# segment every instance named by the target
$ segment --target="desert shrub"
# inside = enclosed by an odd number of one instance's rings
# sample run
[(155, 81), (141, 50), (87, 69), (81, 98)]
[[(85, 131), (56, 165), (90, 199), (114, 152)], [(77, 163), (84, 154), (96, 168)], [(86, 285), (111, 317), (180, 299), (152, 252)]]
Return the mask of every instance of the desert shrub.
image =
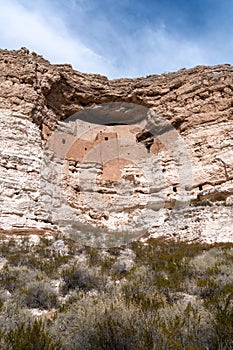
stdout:
[(9, 265), (5, 265), (3, 269), (0, 270), (0, 278), (1, 286), (6, 289), (11, 293), (17, 290), (18, 290), (26, 284), (33, 279), (39, 278), (40, 274), (39, 272), (35, 270), (29, 269), (26, 267), (10, 267)]
[(77, 291), (78, 295), (78, 301), (73, 303), (65, 308), (65, 311), (59, 314), (52, 328), (53, 335), (60, 334), (63, 345), (65, 349), (91, 349), (90, 343), (94, 337), (95, 340), (95, 323), (98, 318), (104, 313), (105, 308), (105, 304), (102, 298), (94, 296), (90, 296), (86, 293), (82, 291)]
[(205, 248), (202, 246), (197, 244), (189, 245), (183, 242), (165, 242), (161, 240), (149, 240), (146, 244), (139, 242), (135, 242), (131, 244), (132, 249), (136, 255), (135, 262), (135, 267), (130, 272), (125, 275), (125, 278), (130, 282), (126, 289), (130, 286), (136, 287), (135, 281), (137, 273), (140, 267), (144, 267), (146, 272), (144, 275), (141, 275), (139, 283), (145, 287), (145, 290), (156, 289), (161, 295), (165, 296), (171, 304), (176, 298), (175, 294), (186, 290), (187, 281), (192, 279), (192, 270), (190, 267), (190, 262), (193, 257), (201, 252)]
[[(97, 350), (104, 349), (139, 349), (137, 346), (144, 334), (141, 328), (143, 324), (142, 315), (138, 313), (136, 308), (132, 306), (127, 306), (118, 298), (110, 297), (104, 294), (98, 297), (85, 295), (69, 309), (64, 313), (60, 314), (57, 319), (55, 325), (55, 335), (59, 330), (64, 347), (68, 349), (93, 349)], [(145, 346), (140, 349), (147, 349), (149, 348)]]
[(69, 261), (70, 257), (68, 256), (60, 255), (59, 253), (51, 251), (50, 248), (43, 249), (43, 246), (37, 246), (36, 249), (32, 249), (32, 251), (28, 254), (22, 255), (22, 252), (18, 252), (15, 262), (12, 260), (12, 256), (8, 257), (9, 264), (15, 264), (18, 266), (25, 266), (31, 269), (36, 269), (44, 273), (48, 276), (53, 277), (58, 277), (58, 270), (61, 266)]
[(199, 296), (203, 299), (209, 298), (213, 296), (216, 292), (218, 288), (218, 286), (216, 282), (213, 278), (204, 278), (197, 280), (197, 288), (198, 286), (197, 292)]
[(147, 349), (153, 349), (155, 340), (158, 336), (156, 328), (156, 314), (149, 316), (154, 316), (149, 320), (148, 314), (146, 316), (134, 307), (125, 308), (127, 306), (118, 304), (111, 307), (106, 308), (104, 314), (96, 321), (95, 326), (96, 333), (94, 339), (90, 339), (90, 345), (95, 345), (96, 349), (107, 349), (105, 350), (116, 349), (122, 350), (127, 349), (136, 349), (140, 350)]
[(86, 247), (85, 250), (86, 255), (88, 260), (88, 264), (90, 268), (98, 268), (101, 270), (101, 274), (109, 274), (112, 268), (112, 267), (116, 260), (116, 255), (117, 257), (119, 253), (119, 249), (115, 248), (111, 248), (107, 250), (105, 250), (93, 247)]
[(118, 254), (118, 255), (115, 259), (112, 265), (110, 272), (112, 276), (115, 280), (124, 276), (134, 267), (135, 263), (135, 258), (136, 256), (134, 252), (130, 249), (126, 247), (123, 249), (119, 249)]
[(144, 309), (151, 309), (155, 310), (163, 305), (166, 297), (160, 292), (160, 294), (156, 285), (156, 276), (155, 272), (150, 269), (151, 268), (145, 266), (141, 266), (141, 267), (133, 269), (130, 274), (126, 276), (127, 278), (123, 280), (121, 284), (122, 290), (122, 294), (127, 305), (131, 303), (140, 306)]
[(5, 334), (18, 327), (19, 324), (23, 323), (27, 324), (31, 322), (32, 318), (30, 312), (19, 304), (17, 300), (11, 298), (5, 302), (1, 309), (0, 316), (0, 327), (1, 331)]
[(219, 348), (228, 349), (233, 349), (233, 285), (230, 284), (223, 287), (219, 286), (215, 287), (215, 293), (211, 294), (205, 299), (204, 304), (211, 313), (215, 336), (216, 338), (216, 344)]
[(197, 272), (200, 273), (204, 273), (207, 269), (211, 269), (215, 268), (219, 265), (220, 265), (224, 258), (223, 257), (223, 253), (221, 249), (216, 247), (212, 248), (210, 246), (210, 249), (203, 252), (194, 257), (190, 262), (191, 267)]
[(53, 290), (48, 282), (42, 281), (35, 281), (28, 284), (23, 288), (20, 291), (20, 299), (23, 305), (27, 306), (29, 308), (50, 309), (58, 306), (58, 301), (56, 293)]
[(24, 261), (24, 265), (33, 268), (40, 270), (48, 276), (54, 278), (59, 276), (58, 271), (60, 267), (68, 262), (70, 258), (67, 256), (60, 255), (59, 253), (49, 252), (49, 248), (48, 251), (45, 255), (45, 253), (37, 252), (38, 256), (31, 256), (33, 255), (28, 256), (26, 261)]
[[(126, 247), (105, 250), (81, 246), (60, 236), (67, 248), (64, 256), (58, 254), (59, 250), (53, 251), (58, 246), (53, 244), (54, 240), (43, 239), (32, 245), (26, 241), (21, 245), (11, 241), (3, 247), (2, 253), (13, 265), (7, 264), (0, 272), (0, 280), (2, 284), (2, 293), (0, 293), (0, 329), (2, 329), (2, 342), (6, 335), (14, 330), (16, 339), (20, 333), (25, 342), (22, 348), (31, 349), (24, 331), (33, 327), (33, 317), (30, 308), (49, 309), (53, 307), (57, 308), (55, 317), (46, 324), (46, 328), (40, 329), (50, 338), (50, 333), (61, 338), (64, 350), (82, 349), (171, 350), (175, 349), (194, 350), (227, 350), (233, 348), (232, 321), (233, 249), (231, 244), (207, 245), (149, 239), (146, 243), (134, 242)], [(52, 287), (53, 278), (62, 280), (60, 296), (56, 295)], [(4, 344), (3, 349), (13, 349), (14, 340), (10, 339), (11, 343)], [(44, 347), (49, 349), (49, 341)], [(31, 339), (36, 336), (34, 330)], [(73, 262), (81, 260), (82, 264)]]
[(28, 324), (22, 323), (18, 325), (18, 327), (12, 330), (2, 337), (2, 342), (5, 350), (62, 350), (62, 347), (59, 341), (54, 340), (54, 338), (46, 331), (44, 326), (41, 320), (32, 322)]
[(11, 298), (11, 293), (9, 293), (9, 291), (2, 289), (0, 289), (0, 309), (2, 308), (5, 302)]
[(225, 263), (225, 262), (219, 266), (218, 267), (218, 273), (215, 277), (216, 280), (219, 285), (223, 286), (227, 284), (229, 284), (233, 285), (233, 263)]
[(60, 253), (55, 249), (56, 245), (53, 247), (51, 243), (48, 239), (41, 237), (40, 242), (32, 245), (29, 245), (27, 241), (23, 240), (22, 242), (14, 243), (10, 240), (7, 242), (2, 242), (0, 246), (1, 251), (3, 256), (7, 259), (9, 265), (17, 267), (22, 266), (28, 267), (30, 269), (36, 269), (47, 274), (49, 276), (53, 277), (58, 275), (58, 269), (63, 265), (67, 263), (71, 259), (73, 255), (73, 251), (66, 255)]
[(190, 349), (203, 350), (208, 348), (212, 349), (213, 328), (209, 320), (209, 313), (207, 313), (201, 304), (192, 306), (191, 304), (170, 306), (168, 303), (162, 306), (149, 309), (139, 305), (125, 304), (120, 293), (114, 297), (105, 294), (101, 296), (89, 296), (85, 295), (57, 318), (54, 330), (55, 334), (59, 333), (63, 342), (63, 346), (68, 349), (75, 349), (80, 350), (84, 349), (107, 350), (113, 349), (126, 350), (145, 350)]
[(61, 276), (64, 282), (61, 289), (63, 294), (65, 294), (70, 290), (78, 289), (86, 291), (89, 291), (93, 289), (100, 289), (104, 288), (104, 282), (103, 277), (100, 276), (96, 271), (88, 269), (84, 267), (77, 266), (76, 262), (73, 266), (67, 268), (62, 270), (61, 272)]
[(227, 249), (220, 245), (212, 248), (210, 247), (208, 251), (205, 251), (191, 260), (190, 264), (193, 276), (192, 281), (192, 287), (188, 287), (189, 292), (197, 295), (204, 299), (215, 295), (216, 292), (224, 287), (225, 285), (232, 284), (233, 280), (233, 262), (230, 260), (232, 259), (231, 248)]
[(0, 243), (0, 248), (1, 256), (7, 257), (8, 253), (15, 250), (17, 246), (17, 243), (14, 238), (9, 238), (11, 239), (7, 240), (2, 237), (0, 239), (1, 240)]
[(141, 308), (136, 308), (131, 306), (127, 308), (123, 305), (117, 305), (106, 309), (104, 315), (96, 322), (95, 349), (119, 349), (140, 350), (149, 349), (153, 350), (170, 349), (205, 349), (212, 344), (212, 326), (207, 322), (208, 318), (201, 320), (201, 315), (198, 309), (189, 304), (181, 309), (171, 308), (170, 313), (166, 313), (166, 309), (170, 309), (169, 305), (156, 309), (148, 311)]
[(161, 309), (159, 310), (160, 320), (159, 325), (161, 337), (163, 344), (162, 349), (207, 349), (212, 349), (213, 341), (213, 327), (210, 318), (210, 313), (204, 307), (200, 301), (193, 301), (191, 302), (179, 302), (172, 305), (166, 305)]
[(89, 246), (88, 245), (85, 249), (85, 251), (88, 257), (90, 267), (91, 266), (93, 266), (100, 265), (101, 261), (101, 253), (102, 253), (100, 249), (95, 247)]

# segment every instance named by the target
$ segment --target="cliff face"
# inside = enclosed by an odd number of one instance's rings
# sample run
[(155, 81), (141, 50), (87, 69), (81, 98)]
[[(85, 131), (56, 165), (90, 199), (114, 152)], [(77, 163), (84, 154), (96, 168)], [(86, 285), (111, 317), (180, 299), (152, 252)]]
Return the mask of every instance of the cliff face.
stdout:
[[(120, 227), (134, 228), (140, 225), (141, 231), (157, 236), (176, 236), (190, 240), (195, 239), (210, 241), (232, 240), (233, 196), (233, 125), (232, 121), (233, 99), (233, 67), (226, 65), (211, 67), (200, 66), (187, 70), (183, 69), (177, 72), (134, 79), (121, 79), (110, 81), (105, 77), (74, 71), (70, 65), (51, 65), (48, 61), (26, 49), (15, 51), (0, 50), (0, 116), (1, 128), (0, 139), (1, 155), (0, 168), (1, 190), (0, 207), (1, 213), (0, 228), (25, 227), (42, 227), (64, 226), (58, 218), (62, 213), (54, 209), (63, 206), (56, 197), (52, 206), (54, 215), (49, 212), (47, 204), (50, 190), (57, 186), (55, 174), (48, 189), (41, 180), (41, 161), (45, 155), (43, 149), (55, 143), (58, 134), (66, 153), (61, 156), (68, 161), (68, 167), (61, 181), (68, 205), (73, 212), (62, 211), (63, 216), (79, 217), (81, 223), (114, 231)], [(172, 151), (180, 137), (185, 147), (191, 170), (184, 179), (176, 174), (179, 164)], [(57, 132), (57, 123), (87, 108), (94, 110), (95, 125), (92, 131), (88, 131), (94, 121), (75, 119), (76, 129), (83, 131), (73, 138), (72, 126), (66, 122), (60, 124), (61, 131)], [(104, 112), (109, 120), (103, 128), (103, 123), (98, 122), (97, 106), (114, 103), (119, 112), (117, 124), (111, 111)], [(162, 119), (170, 126), (159, 133), (148, 133), (144, 122), (148, 118), (158, 126)], [(181, 196), (188, 202), (180, 209), (175, 205), (183, 189), (187, 192)], [(130, 186), (130, 191), (123, 190), (121, 197), (115, 191), (120, 185)], [(110, 150), (111, 158), (100, 149), (104, 141), (108, 142), (107, 150)], [(80, 190), (80, 173), (85, 174), (86, 185)], [(100, 208), (95, 202), (96, 196), (100, 197), (102, 202), (110, 204)], [(91, 196), (87, 194), (94, 185), (90, 173), (94, 174), (96, 187)], [(133, 119), (138, 113), (145, 117), (139, 122)], [(128, 121), (129, 109), (132, 104), (136, 106)], [(147, 176), (141, 172), (149, 167), (151, 168)], [(182, 219), (175, 216), (182, 209)], [(128, 155), (124, 155), (125, 149), (129, 150)], [(60, 162), (50, 163), (54, 166)], [(192, 175), (192, 180), (186, 178)], [(151, 159), (156, 160), (155, 165)], [(121, 152), (119, 156), (119, 144)]]
[(189, 70), (183, 69), (177, 72), (160, 75), (153, 75), (145, 78), (131, 79), (121, 79), (110, 81), (104, 76), (92, 74), (83, 74), (73, 70), (70, 65), (51, 65), (48, 61), (34, 53), (30, 53), (26, 48), (18, 51), (0, 50), (0, 74), (1, 79), (0, 92), (1, 107), (20, 112), (30, 116), (38, 125), (51, 125), (52, 121), (63, 120), (85, 107), (95, 103), (104, 103), (112, 101), (130, 102), (154, 108), (165, 117), (172, 121), (173, 125), (183, 132), (196, 126), (212, 124), (231, 120), (233, 88), (232, 83), (233, 67), (229, 65), (221, 65), (213, 67), (199, 66)]

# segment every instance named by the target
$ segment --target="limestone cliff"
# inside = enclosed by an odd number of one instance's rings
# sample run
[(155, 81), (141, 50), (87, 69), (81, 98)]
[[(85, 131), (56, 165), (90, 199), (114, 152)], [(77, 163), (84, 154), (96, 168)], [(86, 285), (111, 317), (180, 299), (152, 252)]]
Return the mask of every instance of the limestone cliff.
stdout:
[[(173, 132), (165, 130), (161, 133), (170, 141), (175, 133), (175, 139), (166, 146), (166, 142), (142, 128), (136, 129), (131, 116), (131, 121), (127, 120), (127, 113), (123, 110), (121, 123), (117, 126), (113, 125), (114, 117), (110, 116), (104, 131), (97, 125), (92, 133), (86, 133), (72, 144), (65, 156), (69, 164), (63, 183), (68, 203), (84, 225), (88, 223), (94, 227), (113, 230), (122, 225), (143, 225), (141, 221), (135, 218), (143, 214), (145, 225), (143, 231), (155, 236), (178, 237), (190, 240), (195, 239), (210, 241), (232, 241), (233, 205), (233, 67), (229, 65), (210, 67), (199, 66), (189, 70), (183, 69), (177, 72), (159, 75), (153, 75), (143, 78), (109, 80), (105, 77), (93, 74), (84, 74), (76, 71), (69, 65), (52, 65), (42, 57), (23, 48), (17, 51), (0, 50), (0, 121), (1, 125), (0, 142), (1, 155), (0, 168), (1, 195), (0, 200), (0, 228), (9, 229), (23, 227), (55, 227), (59, 229), (60, 223), (46, 211), (48, 191), (41, 189), (41, 161), (43, 151), (51, 141), (58, 122), (63, 121), (74, 114), (86, 109), (109, 103), (132, 104), (139, 106), (139, 113), (145, 109), (154, 118), (161, 117), (174, 127)], [(97, 150), (102, 141), (111, 141), (111, 152), (119, 148), (119, 138), (133, 141), (130, 147), (131, 153), (143, 152), (143, 170), (147, 161), (148, 149), (156, 158), (156, 165), (161, 171), (155, 170), (145, 179), (136, 160), (129, 162), (125, 156), (109, 159), (102, 166), (96, 153), (92, 153), (92, 158), (82, 161), (86, 151)], [(171, 151), (171, 143), (176, 141), (179, 135), (187, 148), (192, 172), (192, 180), (189, 186), (185, 186), (181, 177), (177, 177), (174, 157)], [(99, 186), (88, 200), (88, 206), (78, 188), (77, 174), (89, 167), (95, 174)], [(182, 208), (182, 218), (177, 220), (173, 208), (184, 187), (189, 193), (188, 204)], [(120, 178), (134, 190), (129, 196), (114, 197), (114, 186)], [(112, 211), (105, 207), (98, 211), (94, 203), (96, 193), (115, 206)], [(62, 142), (67, 144), (67, 140), (62, 137)], [(57, 202), (54, 207), (62, 205)], [(66, 127), (64, 123), (60, 127)]]

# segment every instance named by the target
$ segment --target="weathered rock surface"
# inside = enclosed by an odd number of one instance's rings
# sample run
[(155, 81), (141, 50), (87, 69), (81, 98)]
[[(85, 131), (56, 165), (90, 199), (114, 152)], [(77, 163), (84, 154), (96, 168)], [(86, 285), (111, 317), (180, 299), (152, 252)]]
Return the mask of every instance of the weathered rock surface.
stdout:
[(161, 113), (165, 117), (172, 121), (173, 125), (182, 132), (196, 126), (218, 123), (222, 121), (230, 121), (232, 117), (233, 99), (233, 67), (229, 65), (221, 65), (213, 67), (199, 66), (189, 70), (183, 69), (177, 72), (159, 75), (152, 75), (145, 78), (131, 79), (120, 79), (109, 81), (106, 77), (92, 74), (84, 74), (73, 70), (70, 65), (51, 65), (48, 61), (34, 53), (30, 53), (26, 48), (16, 51), (0, 50), (0, 98), (1, 108), (10, 109), (28, 115), (39, 125), (50, 125), (55, 120), (63, 120), (84, 107), (97, 103), (103, 103), (117, 101), (129, 102), (155, 108), (157, 113)]
[[(59, 140), (69, 145), (62, 157), (68, 161), (68, 167), (63, 180), (63, 188), (66, 194), (67, 203), (76, 215), (83, 224), (87, 223), (105, 229), (114, 230), (125, 225), (130, 227), (143, 226), (141, 221), (136, 219), (143, 213), (146, 232), (154, 235), (173, 236), (190, 240), (195, 239), (207, 241), (232, 241), (233, 195), (233, 67), (229, 65), (210, 67), (199, 66), (189, 70), (183, 69), (175, 73), (149, 76), (145, 78), (109, 80), (105, 77), (74, 71), (70, 65), (51, 65), (47, 60), (25, 49), (17, 51), (0, 50), (0, 102), (1, 144), (0, 178), (1, 184), (0, 211), (0, 228), (25, 227), (49, 227), (53, 224), (57, 224), (59, 215), (71, 215), (65, 211), (59, 212), (62, 200), (53, 196), (53, 216), (45, 204), (52, 195), (41, 190), (41, 159), (44, 147), (52, 140), (57, 123), (90, 106), (114, 102), (140, 105), (148, 110), (152, 109), (155, 116), (161, 116), (176, 129), (186, 147), (192, 173), (189, 188), (185, 188), (189, 196), (187, 207), (173, 211), (178, 199), (186, 197), (183, 192), (187, 180), (177, 175), (179, 165), (172, 152), (173, 134), (177, 135), (175, 131), (170, 132), (164, 131), (156, 138), (146, 134), (142, 127), (136, 130), (133, 126), (138, 125), (134, 120), (129, 127), (126, 114), (122, 113), (122, 122), (119, 126), (107, 125), (102, 131), (97, 123), (91, 134), (84, 133), (74, 140), (72, 134), (68, 143), (62, 136)], [(130, 149), (135, 150), (136, 158), (129, 159), (112, 155), (119, 145), (121, 139), (131, 140)], [(85, 174), (91, 188), (93, 182), (88, 171), (83, 172), (83, 168), (90, 169), (98, 185), (96, 190), (91, 195), (88, 188), (80, 190), (80, 173)], [(96, 152), (104, 141), (111, 141), (111, 153), (111, 159), (106, 156), (105, 161), (98, 159)], [(129, 184), (134, 193), (115, 197), (114, 186), (120, 187), (118, 183)], [(143, 177), (142, 170), (152, 154), (156, 163), (153, 173)], [(96, 203), (96, 193), (101, 199), (101, 203), (111, 203), (101, 210)], [(137, 157), (139, 152), (144, 152), (144, 162), (141, 167)], [(100, 140), (100, 131), (105, 133)]]
[(20, 113), (0, 110), (0, 155), (1, 153), (0, 167), (0, 228), (7, 229), (15, 228), (16, 229), (27, 227), (36, 227), (38, 228), (51, 227), (48, 220), (48, 215), (41, 203), (41, 179), (40, 175), (42, 150), (42, 143), (38, 127), (25, 116)]

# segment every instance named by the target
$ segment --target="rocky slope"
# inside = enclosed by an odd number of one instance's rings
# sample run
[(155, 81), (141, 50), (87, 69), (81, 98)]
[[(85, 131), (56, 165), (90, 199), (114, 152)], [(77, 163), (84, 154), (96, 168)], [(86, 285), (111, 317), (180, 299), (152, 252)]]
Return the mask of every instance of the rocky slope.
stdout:
[[(183, 69), (175, 73), (149, 76), (145, 78), (109, 80), (105, 77), (93, 74), (84, 74), (73, 70), (70, 65), (52, 65), (42, 57), (24, 48), (18, 51), (0, 50), (0, 121), (1, 125), (0, 142), (1, 155), (0, 168), (1, 193), (0, 204), (0, 228), (6, 229), (31, 227), (65, 229), (67, 218), (71, 221), (78, 217), (81, 224), (114, 232), (125, 229), (157, 236), (176, 237), (191, 240), (195, 239), (207, 241), (233, 241), (232, 229), (233, 207), (233, 129), (232, 121), (233, 99), (233, 67), (229, 65), (210, 67), (199, 66), (189, 70)], [(59, 165), (60, 158), (67, 160), (67, 169), (61, 182), (56, 182), (57, 174), (53, 174), (49, 185), (41, 180), (41, 165), (44, 161), (45, 148), (54, 150), (54, 143), (58, 149), (58, 160), (49, 164), (49, 171)], [(67, 118), (88, 109), (92, 111), (94, 120), (76, 118), (74, 124), (67, 123)], [(98, 105), (110, 104), (106, 114), (106, 126), (99, 120)], [(62, 183), (67, 203), (64, 209), (58, 186)], [(178, 174), (185, 157), (186, 171)], [(180, 144), (185, 151), (185, 155), (177, 155)], [(80, 173), (86, 180), (80, 191)], [(157, 127), (148, 134), (147, 129), (151, 123)], [(75, 126), (80, 132), (74, 135), (72, 131)], [(117, 116), (117, 124), (114, 118), (116, 110), (120, 111)], [(103, 141), (108, 141), (107, 147), (102, 148)], [(121, 193), (116, 193), (116, 187), (123, 189)], [(128, 112), (133, 103), (132, 114)], [(93, 192), (93, 178), (96, 187)], [(95, 203), (97, 196), (101, 201)], [(111, 110), (113, 101), (115, 110)], [(63, 146), (58, 146), (58, 140)]]

